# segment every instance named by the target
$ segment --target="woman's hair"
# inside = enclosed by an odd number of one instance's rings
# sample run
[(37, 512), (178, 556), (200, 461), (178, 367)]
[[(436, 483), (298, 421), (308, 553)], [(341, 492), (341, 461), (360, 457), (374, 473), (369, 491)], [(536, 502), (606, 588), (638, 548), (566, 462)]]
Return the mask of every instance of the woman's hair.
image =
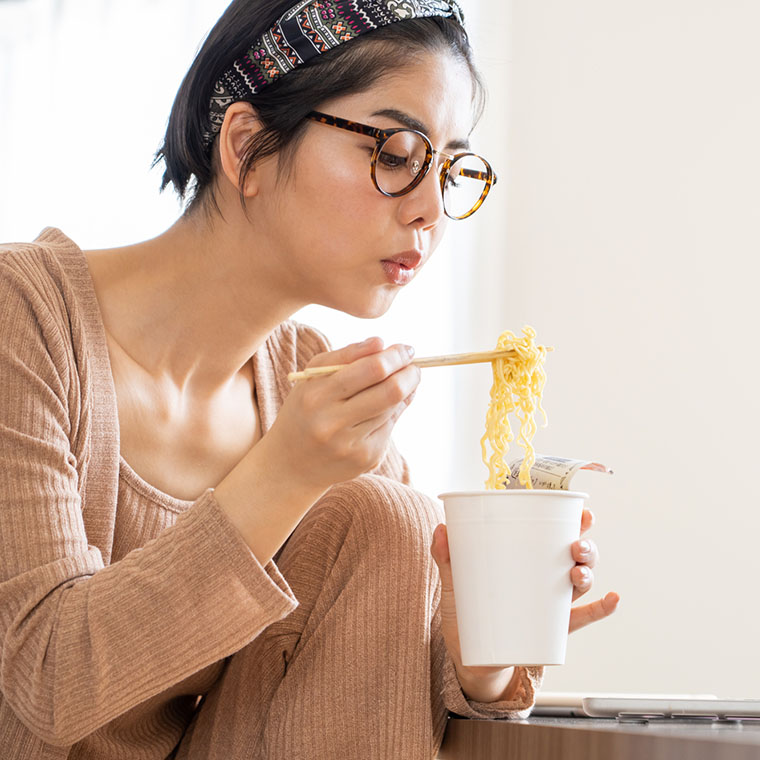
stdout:
[[(466, 64), (472, 76), (475, 119), (483, 112), (484, 88), (474, 62), (465, 29), (454, 18), (432, 17), (406, 20), (387, 25), (317, 56), (288, 73), (249, 99), (263, 127), (246, 144), (239, 177), (241, 187), (255, 163), (279, 152), (281, 170), (297, 146), (306, 124), (305, 116), (328, 99), (364, 91), (381, 78), (399, 69), (399, 60), (413, 61), (415, 55), (444, 50)], [(233, 0), (207, 37), (180, 86), (171, 111), (163, 144), (154, 156), (153, 167), (163, 159), (165, 166), (160, 191), (171, 183), (181, 200), (186, 203), (185, 214), (199, 208), (219, 210), (213, 190), (216, 169), (217, 139), (209, 149), (204, 143), (203, 135), (210, 130), (209, 108), (215, 82), (290, 6), (293, 0)], [(245, 210), (245, 200), (241, 191), (241, 203)]]

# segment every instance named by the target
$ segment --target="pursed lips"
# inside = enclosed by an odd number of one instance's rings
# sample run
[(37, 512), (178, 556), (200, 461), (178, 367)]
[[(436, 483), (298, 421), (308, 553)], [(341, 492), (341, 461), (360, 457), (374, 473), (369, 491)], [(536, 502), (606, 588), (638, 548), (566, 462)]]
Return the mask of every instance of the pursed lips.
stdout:
[(386, 276), (387, 280), (394, 285), (401, 286), (408, 284), (414, 278), (416, 269), (419, 267), (423, 259), (421, 252), (414, 250), (400, 253), (382, 260), (381, 264)]
[(417, 269), (422, 261), (423, 258), (422, 253), (416, 250), (409, 250), (387, 258), (383, 261), (389, 261), (397, 264), (406, 269)]

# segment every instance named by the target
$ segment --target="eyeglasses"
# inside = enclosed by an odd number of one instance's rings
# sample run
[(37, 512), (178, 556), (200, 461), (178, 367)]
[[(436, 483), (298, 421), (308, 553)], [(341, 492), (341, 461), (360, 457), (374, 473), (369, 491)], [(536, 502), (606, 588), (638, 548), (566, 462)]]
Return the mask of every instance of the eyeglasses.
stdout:
[(436, 155), (444, 159), (439, 168), (439, 175), (444, 211), (448, 217), (457, 220), (469, 217), (481, 206), (497, 177), (490, 165), (485, 159), (471, 152), (465, 152), (452, 155), (434, 149), (428, 137), (421, 132), (407, 128), (380, 129), (363, 124), (318, 112), (312, 111), (306, 117), (318, 122), (374, 138), (376, 144), (371, 156), (370, 174), (377, 191), (388, 197), (399, 197), (411, 192), (426, 176)]

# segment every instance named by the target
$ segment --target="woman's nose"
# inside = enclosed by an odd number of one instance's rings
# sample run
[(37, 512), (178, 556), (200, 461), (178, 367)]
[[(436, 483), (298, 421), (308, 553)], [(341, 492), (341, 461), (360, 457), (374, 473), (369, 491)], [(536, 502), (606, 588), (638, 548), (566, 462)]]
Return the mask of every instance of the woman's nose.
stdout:
[(432, 228), (444, 218), (443, 199), (439, 177), (438, 163), (434, 160), (429, 170), (417, 187), (407, 194), (400, 197), (400, 203), (399, 210), (401, 214), (403, 223), (407, 225), (414, 224), (423, 228)]

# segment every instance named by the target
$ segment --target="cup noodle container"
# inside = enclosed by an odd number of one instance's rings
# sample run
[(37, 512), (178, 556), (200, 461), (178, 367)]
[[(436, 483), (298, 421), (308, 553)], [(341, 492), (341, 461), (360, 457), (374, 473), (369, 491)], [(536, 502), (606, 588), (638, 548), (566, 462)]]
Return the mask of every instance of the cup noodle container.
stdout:
[(494, 490), (444, 493), (438, 497), (443, 500), (449, 541), (462, 661), (467, 666), (564, 665), (572, 594), (570, 572), (575, 563), (571, 554), (571, 545), (579, 536), (585, 492), (534, 489), (530, 490)]

